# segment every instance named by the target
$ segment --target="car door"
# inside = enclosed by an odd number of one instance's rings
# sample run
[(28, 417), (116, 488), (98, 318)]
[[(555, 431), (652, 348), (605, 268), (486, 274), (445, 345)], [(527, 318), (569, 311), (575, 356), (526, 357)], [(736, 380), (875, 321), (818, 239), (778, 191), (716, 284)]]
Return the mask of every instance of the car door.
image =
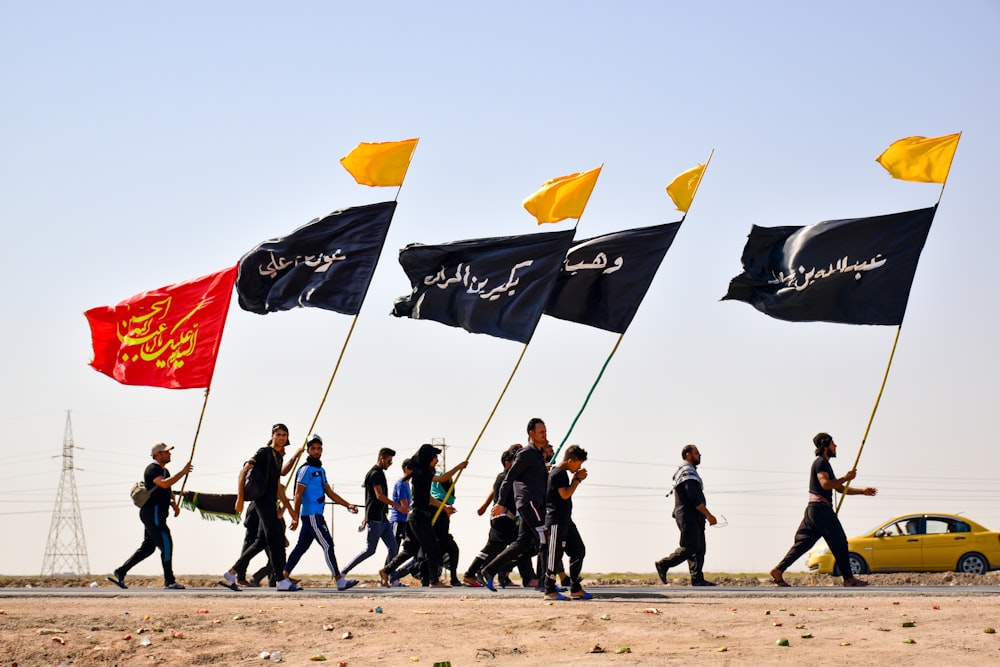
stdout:
[(958, 559), (969, 550), (974, 550), (971, 544), (972, 535), (967, 524), (945, 517), (928, 516), (926, 520), (926, 534), (923, 541), (923, 561), (925, 569), (935, 571), (947, 571), (955, 569)]
[(864, 554), (872, 571), (919, 571), (922, 563), (921, 545), (922, 535), (909, 533), (906, 528), (907, 520), (903, 519), (885, 527), (880, 536), (871, 538), (865, 546), (869, 555)]

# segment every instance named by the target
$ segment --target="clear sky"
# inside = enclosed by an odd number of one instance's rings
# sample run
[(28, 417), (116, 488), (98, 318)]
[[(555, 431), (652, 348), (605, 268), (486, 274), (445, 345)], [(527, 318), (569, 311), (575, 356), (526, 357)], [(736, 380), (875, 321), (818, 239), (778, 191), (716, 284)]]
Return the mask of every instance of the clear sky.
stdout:
[[(647, 571), (678, 543), (666, 493), (684, 443), (698, 443), (709, 507), (729, 525), (708, 530), (708, 571), (767, 571), (789, 547), (803, 509), (814, 433), (829, 430), (842, 447), (833, 469), (843, 475), (857, 454), (892, 348), (896, 328), (778, 322), (739, 302), (721, 302), (752, 224), (779, 227), (933, 206), (941, 187), (893, 180), (874, 160), (891, 141), (908, 136), (964, 132), (916, 277), (888, 382), (861, 458), (857, 484), (879, 486), (877, 498), (848, 498), (841, 513), (848, 534), (859, 534), (884, 519), (912, 510), (960, 513), (1000, 529), (999, 452), (994, 418), (1000, 381), (997, 298), (991, 275), (1000, 238), (995, 196), (1000, 150), (1000, 6), (995, 1), (836, 3), (527, 2), (501, 3), (98, 3), (8, 2), (0, 5), (0, 179), (0, 217), (7, 243), (2, 338), (0, 517), (0, 574), (39, 573), (59, 481), (66, 410), (72, 411), (78, 493), (92, 573), (108, 573), (137, 547), (142, 528), (126, 494), (158, 440), (176, 445), (175, 471), (190, 452), (205, 392), (123, 386), (87, 367), (92, 351), (84, 310), (233, 265), (250, 248), (338, 208), (394, 198), (397, 190), (357, 186), (338, 161), (359, 142), (420, 138), (380, 263), (316, 430), (327, 441), (324, 462), (338, 492), (361, 503), (361, 480), (383, 445), (407, 456), (433, 437), (445, 439), (449, 466), (466, 457), (507, 380), (523, 346), (427, 322), (391, 318), (392, 300), (410, 290), (396, 257), (404, 245), (536, 232), (539, 228), (520, 202), (549, 178), (606, 165), (578, 229), (580, 237), (681, 219), (663, 189), (676, 175), (714, 154), (692, 208), (627, 334), (569, 440), (588, 449), (590, 476), (575, 497), (575, 517), (588, 547), (585, 571)], [(286, 422), (296, 445), (305, 438), (353, 318), (313, 308), (261, 316), (239, 310), (234, 297), (187, 489), (231, 493), (240, 464), (268, 439), (272, 422)], [(487, 521), (475, 515), (509, 443), (524, 442), (528, 418), (545, 418), (552, 441), (560, 442), (616, 340), (617, 335), (544, 317), (458, 488), (455, 528), (463, 569), (486, 540)], [(172, 521), (178, 573), (220, 573), (238, 556), (243, 528), (184, 513)], [(339, 560), (344, 564), (362, 547), (357, 518), (339, 509), (333, 522)], [(314, 548), (298, 569), (319, 574), (325, 566)], [(158, 574), (155, 556), (136, 571)], [(359, 570), (376, 572), (379, 555)]]

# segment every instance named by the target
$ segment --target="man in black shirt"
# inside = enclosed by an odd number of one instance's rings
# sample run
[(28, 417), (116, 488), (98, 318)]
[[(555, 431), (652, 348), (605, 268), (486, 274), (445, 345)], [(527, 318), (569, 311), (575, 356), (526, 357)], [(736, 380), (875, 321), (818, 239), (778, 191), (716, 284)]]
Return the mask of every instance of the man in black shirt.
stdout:
[(671, 554), (655, 562), (656, 571), (662, 583), (667, 584), (666, 574), (669, 569), (687, 560), (692, 586), (712, 586), (716, 585), (704, 579), (703, 567), (706, 551), (705, 528), (706, 519), (711, 526), (717, 523), (716, 517), (707, 509), (702, 480), (696, 470), (702, 459), (698, 447), (690, 443), (683, 447), (681, 452), (682, 458), (685, 462), (675, 473), (673, 479), (673, 490), (675, 501), (674, 517), (680, 531), (680, 543), (678, 548)]
[(854, 577), (849, 561), (848, 540), (832, 504), (832, 491), (836, 490), (846, 495), (860, 495), (873, 496), (877, 494), (877, 489), (873, 487), (856, 488), (843, 485), (856, 477), (856, 470), (852, 469), (842, 478), (836, 478), (829, 460), (837, 456), (837, 445), (829, 434), (820, 432), (813, 439), (816, 457), (810, 469), (809, 482), (809, 500), (801, 523), (796, 533), (794, 543), (782, 561), (770, 572), (773, 582), (782, 587), (790, 586), (783, 578), (783, 572), (810, 549), (823, 537), (834, 556), (845, 586), (852, 587), (867, 586), (867, 582)]
[(144, 537), (140, 546), (132, 556), (107, 579), (122, 589), (128, 588), (124, 582), (125, 576), (130, 569), (159, 549), (161, 554), (165, 588), (181, 590), (184, 586), (176, 582), (172, 568), (173, 543), (167, 523), (167, 516), (170, 508), (178, 509), (170, 488), (193, 469), (191, 461), (187, 462), (180, 472), (171, 477), (165, 466), (171, 459), (172, 448), (161, 442), (152, 446), (151, 455), (154, 461), (147, 466), (144, 473), (144, 484), (151, 492), (148, 500), (140, 509), (139, 513), (144, 529)]
[(591, 594), (583, 590), (581, 583), (582, 564), (586, 551), (584, 543), (572, 518), (572, 496), (581, 482), (587, 478), (587, 470), (581, 467), (587, 458), (587, 452), (577, 445), (572, 445), (565, 451), (563, 461), (551, 469), (548, 479), (546, 502), (546, 525), (548, 529), (549, 546), (545, 571), (544, 598), (550, 600), (567, 600), (557, 590), (556, 585), (563, 553), (569, 556), (570, 598), (587, 600), (592, 598)]
[(343, 570), (344, 577), (359, 564), (374, 554), (380, 538), (388, 550), (385, 563), (389, 562), (397, 555), (399, 546), (394, 533), (392, 524), (388, 519), (388, 510), (389, 506), (403, 513), (403, 507), (391, 499), (387, 494), (388, 490), (385, 472), (392, 464), (395, 451), (389, 448), (380, 448), (376, 465), (371, 468), (364, 479), (365, 499), (365, 515), (364, 524), (367, 530), (367, 547), (353, 559)]
[[(260, 495), (254, 500), (254, 509), (257, 513), (266, 543), (265, 548), (271, 569), (270, 579), (275, 582), (279, 591), (296, 591), (302, 588), (284, 576), (286, 562), (285, 543), (285, 526), (278, 514), (279, 501), (293, 521), (297, 522), (299, 517), (287, 497), (281, 478), (284, 450), (288, 441), (288, 427), (281, 423), (273, 425), (271, 438), (266, 446), (259, 448), (253, 458), (246, 461), (238, 476), (236, 512), (241, 512), (244, 504), (244, 494), (247, 477), (252, 471), (259, 481), (261, 488)], [(252, 555), (244, 551), (239, 560), (247, 562)], [(228, 571), (229, 575), (236, 576), (236, 567)]]
[[(475, 587), (481, 586), (476, 577), (483, 565), (491, 560), (517, 538), (517, 525), (514, 514), (508, 510), (502, 515), (495, 517), (491, 517), (489, 534), (487, 543), (471, 563), (463, 578), (463, 583), (468, 586)], [(514, 444), (507, 448), (501, 456), (502, 470), (495, 479), (492, 490), (483, 503), (477, 510), (477, 514), (481, 516), (489, 509), (492, 504), (500, 503), (499, 491), (518, 451), (523, 447), (519, 444)], [(502, 586), (504, 573), (500, 573)]]

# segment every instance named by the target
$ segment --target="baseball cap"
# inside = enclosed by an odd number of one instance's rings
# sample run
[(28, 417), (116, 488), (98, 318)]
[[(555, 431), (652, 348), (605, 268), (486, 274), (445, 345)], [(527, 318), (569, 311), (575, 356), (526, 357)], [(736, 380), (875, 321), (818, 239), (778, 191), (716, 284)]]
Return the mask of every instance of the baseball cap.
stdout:
[(307, 445), (314, 443), (312, 442), (317, 442), (322, 445), (323, 443), (323, 438), (318, 434), (314, 433), (309, 436), (307, 440)]
[(158, 443), (153, 446), (151, 452), (151, 456), (164, 451), (170, 451), (175, 447), (171, 446), (168, 446), (164, 443)]

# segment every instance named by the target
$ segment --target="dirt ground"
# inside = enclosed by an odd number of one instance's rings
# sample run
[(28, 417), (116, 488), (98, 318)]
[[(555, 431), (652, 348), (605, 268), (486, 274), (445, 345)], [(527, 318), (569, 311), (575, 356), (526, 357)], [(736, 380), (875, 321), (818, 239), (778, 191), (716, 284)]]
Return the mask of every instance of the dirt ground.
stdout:
[[(330, 586), (329, 578), (304, 579), (305, 592), (255, 595), (163, 594), (159, 579), (129, 578), (130, 592), (112, 596), (11, 596), (0, 589), (0, 667), (47, 665), (273, 665), (273, 659), (260, 656), (280, 652), (280, 662), (295, 666), (323, 662), (339, 665), (496, 665), (882, 665), (903, 660), (912, 665), (1000, 665), (1000, 637), (985, 630), (1000, 627), (1000, 586), (996, 595), (971, 595), (965, 584), (1000, 585), (1000, 572), (982, 577), (952, 574), (868, 575), (872, 587), (851, 596), (789, 595), (771, 585), (764, 595), (693, 595), (682, 577), (650, 590), (671, 593), (654, 601), (618, 598), (607, 584), (654, 585), (649, 575), (597, 576), (585, 582), (595, 597), (589, 601), (545, 602), (540, 596), (508, 597), (473, 588), (432, 598), (385, 590), (368, 581), (351, 594), (309, 591), (308, 586)], [(0, 585), (6, 588), (88, 586), (96, 579), (102, 592), (112, 587), (102, 578), (0, 578)], [(879, 584), (952, 585), (947, 594), (878, 595)], [(770, 586), (758, 576), (711, 576), (725, 586)], [(834, 578), (813, 575), (788, 577), (792, 585), (834, 585)], [(215, 586), (214, 577), (178, 577), (191, 587)]]

